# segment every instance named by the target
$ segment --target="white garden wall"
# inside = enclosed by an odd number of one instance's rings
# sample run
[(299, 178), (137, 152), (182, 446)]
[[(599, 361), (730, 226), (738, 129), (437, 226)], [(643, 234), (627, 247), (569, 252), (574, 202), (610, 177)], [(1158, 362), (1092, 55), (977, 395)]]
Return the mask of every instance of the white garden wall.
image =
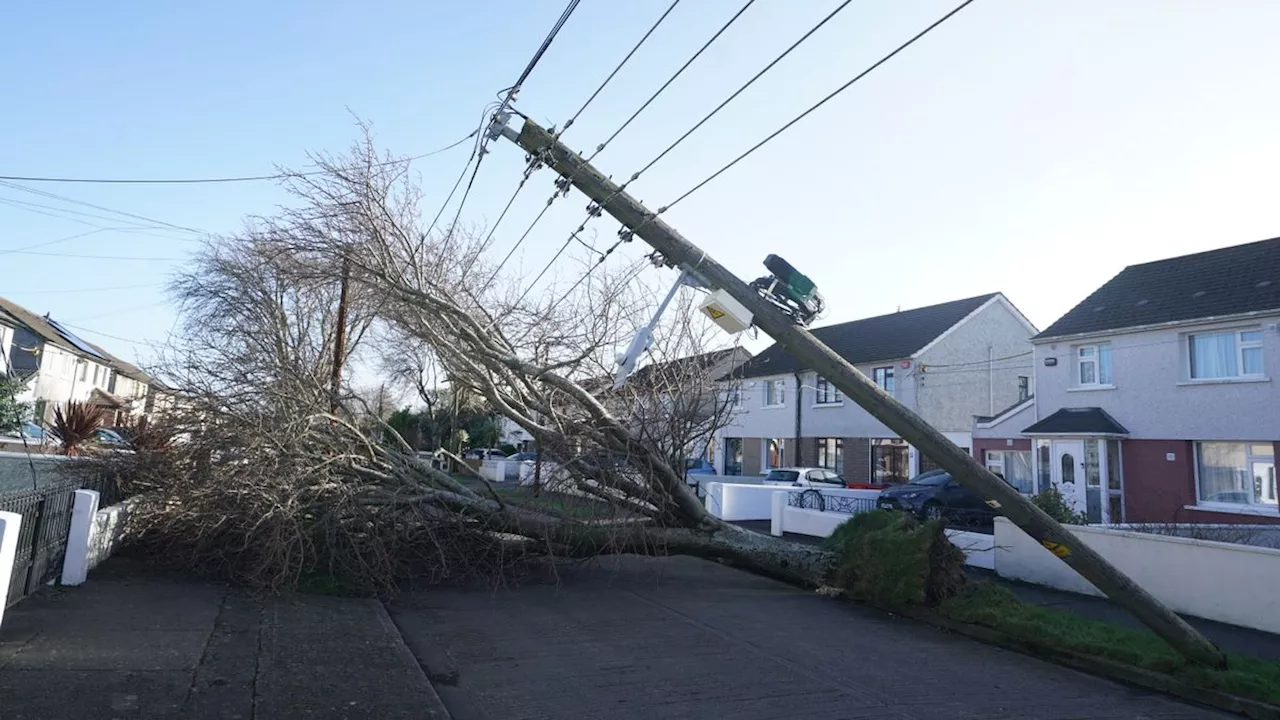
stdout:
[(990, 570), (995, 570), (995, 540), (993, 535), (981, 533), (948, 529), (945, 533), (951, 543), (965, 554), (967, 565)]
[(755, 484), (746, 484), (715, 482), (706, 483), (705, 506), (710, 514), (725, 521), (764, 520), (771, 520), (772, 497), (775, 492), (780, 492), (778, 487)]
[[(1277, 591), (1277, 580), (1280, 576), (1280, 550), (1096, 527), (1071, 526), (1067, 529), (1157, 598), (1177, 612), (1280, 634), (1280, 595)], [(1100, 591), (1005, 518), (995, 520), (995, 570), (1000, 576), (1084, 594), (1103, 595)]]
[(848, 514), (829, 512), (785, 506), (785, 494), (781, 527), (775, 527), (772, 534), (780, 537), (785, 533), (792, 533), (818, 537), (829, 537), (838, 526), (849, 520), (852, 516)]

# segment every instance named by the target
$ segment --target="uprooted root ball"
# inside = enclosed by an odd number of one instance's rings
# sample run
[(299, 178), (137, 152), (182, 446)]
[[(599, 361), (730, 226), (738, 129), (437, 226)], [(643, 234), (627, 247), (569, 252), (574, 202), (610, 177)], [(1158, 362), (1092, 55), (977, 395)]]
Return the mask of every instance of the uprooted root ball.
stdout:
[(840, 553), (840, 563), (836, 573), (836, 583), (853, 597), (886, 607), (897, 607), (910, 604), (934, 603), (953, 595), (965, 585), (964, 554), (947, 540), (944, 524), (939, 521), (918, 522), (906, 514), (879, 510), (853, 516), (824, 541), (827, 547)]

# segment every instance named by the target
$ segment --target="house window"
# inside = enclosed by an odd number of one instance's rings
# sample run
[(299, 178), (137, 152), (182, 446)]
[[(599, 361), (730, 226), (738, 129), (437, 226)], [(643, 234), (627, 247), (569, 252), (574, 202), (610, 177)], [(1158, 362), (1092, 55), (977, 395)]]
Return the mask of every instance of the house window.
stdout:
[(79, 381), (86, 381), (88, 374), (88, 363), (83, 361), (79, 363), (80, 372), (79, 373)]
[(1194, 379), (1211, 379), (1241, 377), (1255, 377), (1263, 375), (1262, 333), (1259, 329), (1248, 330), (1193, 334), (1188, 336), (1188, 348), (1190, 377)]
[(871, 439), (871, 471), (873, 482), (879, 484), (902, 483), (907, 482), (909, 473), (908, 447), (905, 441), (898, 439)]
[(1077, 378), (1079, 386), (1108, 386), (1112, 384), (1111, 351), (1109, 342), (1092, 345), (1077, 346)]
[(785, 380), (780, 379), (774, 380), (764, 381), (764, 407), (780, 407), (785, 405)]
[(873, 369), (873, 379), (876, 385), (892, 396), (894, 392), (894, 369), (891, 367), (881, 367)]
[(817, 466), (833, 471), (839, 475), (843, 475), (843, 440), (839, 438), (817, 438)]
[(785, 440), (780, 438), (768, 438), (763, 446), (764, 456), (762, 459), (762, 464), (765, 470), (769, 470), (782, 467), (785, 461)]
[(1035, 480), (1032, 468), (1032, 453), (1028, 451), (986, 451), (986, 467), (993, 472), (999, 474), (1008, 483), (1021, 493), (1027, 495), (1035, 494)]
[(1240, 505), (1277, 505), (1277, 488), (1274, 446), (1269, 443), (1223, 442), (1196, 442), (1198, 498), (1200, 502)]
[(839, 389), (837, 388), (824, 378), (818, 377), (816, 381), (815, 390), (815, 401), (817, 405), (838, 404), (842, 403), (842, 395)]
[(1020, 402), (1024, 401), (1030, 398), (1029, 376), (1017, 376), (1018, 400)]

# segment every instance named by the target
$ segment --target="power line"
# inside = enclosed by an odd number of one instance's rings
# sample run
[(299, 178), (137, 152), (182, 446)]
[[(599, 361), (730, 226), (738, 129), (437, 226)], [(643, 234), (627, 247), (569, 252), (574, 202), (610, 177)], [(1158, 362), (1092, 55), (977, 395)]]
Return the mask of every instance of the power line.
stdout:
[(118, 308), (103, 312), (90, 315), (73, 317), (73, 319), (81, 321), (131, 313), (136, 311), (148, 309), (161, 306), (168, 305), (167, 301), (162, 300), (158, 302), (153, 302), (142, 305), (125, 308)]
[[(504, 113), (557, 35), (579, 4), (580, 0), (571, 0), (540, 46), (513, 85), (505, 91), (505, 96), (493, 116), (495, 119)], [(487, 248), (497, 229), (526, 184), (535, 167), (532, 160), (520, 182), (474, 256), (463, 270), (460, 277), (464, 280), (477, 259)], [(480, 159), (486, 154), (487, 137), (482, 137), (480, 144)], [(465, 194), (454, 221), (455, 227), (466, 198)], [(479, 167), (478, 161), (468, 186), (468, 193)], [(503, 263), (510, 257), (510, 252)]]
[(561, 137), (613, 79), (617, 74), (663, 22), (679, 3), (681, 0), (674, 0), (666, 10), (639, 40), (582, 106), (566, 123), (564, 127), (555, 136)]
[(122, 337), (106, 333), (60, 320), (58, 320), (59, 324), (68, 327), (81, 331), (124, 342), (141, 345), (147, 344), (146, 342)]
[(171, 261), (176, 262), (185, 260), (185, 258), (171, 257), (148, 257), (91, 255), (63, 253), (52, 253), (32, 251), (14, 250), (6, 252), (12, 254), (16, 254), (36, 256), (70, 258), (79, 259), (111, 260), (132, 261)]
[[(726, 30), (755, 0), (749, 1), (718, 31), (637, 110), (607, 139), (598, 146), (592, 158), (599, 154), (614, 139), (650, 104), (670, 86), (672, 82)], [(675, 0), (642, 37), (582, 106), (557, 134), (557, 138), (566, 131), (645, 42), (678, 4), (680, 0)], [(559, 195), (561, 186), (557, 185), (558, 190), (548, 200), (546, 205), (535, 218), (493, 271), (487, 284), (492, 284), (502, 269), (533, 230)], [(565, 243), (566, 247), (575, 238), (576, 234), (583, 231), (590, 216), (569, 236)], [(526, 171), (525, 181), (529, 177)]]
[(756, 0), (749, 0), (705, 43), (660, 87), (611, 135), (604, 142), (600, 144), (586, 162), (590, 162), (654, 101), (705, 51), (748, 10)]
[[(82, 212), (52, 205), (19, 200), (11, 198), (0, 198), (0, 203), (40, 214), (83, 224), (95, 227), (102, 228), (102, 226), (72, 217), (67, 216), (71, 215), (115, 222), (120, 222), (121, 218)], [(153, 224), (145, 226), (131, 226), (127, 229), (164, 229), (162, 225)], [(41, 208), (53, 212), (41, 212)]]
[(577, 7), (581, 0), (571, 0), (568, 4), (540, 46), (536, 51), (514, 84), (505, 91), (506, 95), (498, 109), (497, 114), (503, 113), (518, 93), (553, 41)]
[[(481, 122), (478, 128), (469, 137), (476, 138), (471, 154), (441, 207), (437, 212), (427, 229), (425, 235), (429, 235), (432, 231), (447, 207), (467, 173), (473, 161), (477, 162), (476, 167), (472, 174), (471, 182), (474, 182), (475, 176), (479, 168), (479, 163), (483, 156), (480, 152), (485, 138), (481, 133), (488, 120), (490, 108), (494, 107), (497, 103), (488, 103), (481, 114)], [(465, 194), (459, 208), (459, 213), (465, 202)], [(468, 183), (468, 194), (472, 183)]]
[(531, 292), (533, 288), (550, 269), (576, 237), (576, 232), (571, 234), (569, 238), (562, 245), (533, 280), (513, 303), (513, 307), (518, 306), (524, 299)]
[(0, 250), (1, 255), (32, 250), (53, 245), (105, 231), (107, 228), (101, 228), (49, 241), (28, 245), (13, 249), (4, 249)]
[(102, 292), (163, 287), (164, 283), (150, 283), (145, 284), (90, 288), (80, 288), (52, 289), (44, 288), (32, 290), (10, 290), (10, 294), (19, 295), (50, 294), (69, 294), (95, 292)]
[[(609, 201), (626, 190), (629, 185), (640, 178), (642, 174), (651, 168), (664, 157), (681, 144), (697, 130), (753, 84), (766, 74), (782, 60), (812, 36), (827, 23), (850, 4), (853, 0), (845, 0), (779, 55), (758, 72), (682, 135), (674, 142), (661, 152), (638, 171), (634, 173), (618, 187), (617, 191), (607, 198), (605, 202), (598, 205), (593, 203), (588, 206), (588, 217), (576, 232), (581, 232), (592, 215), (599, 215), (598, 208), (607, 205)], [(622, 242), (630, 241), (635, 231), (624, 229), (619, 231), (620, 241), (616, 243), (606, 252), (611, 252)], [(723, 32), (724, 27), (711, 39), (713, 40)], [(597, 153), (604, 148), (608, 141), (597, 149)], [(704, 50), (705, 46), (695, 54), (694, 58)], [(666, 207), (659, 209), (657, 214), (664, 212)], [(730, 21), (730, 25), (737, 18), (736, 14)], [(738, 12), (739, 16), (746, 8), (745, 7)], [(554, 194), (549, 202), (555, 199)], [(683, 68), (676, 73), (682, 72)]]
[[(30, 182), (96, 184), (209, 184), (266, 181), (286, 179), (290, 177), (322, 175), (329, 171), (319, 170), (299, 173), (279, 173), (264, 175), (194, 178), (94, 178), (0, 175), (0, 180)], [(461, 139), (442, 148), (408, 158), (412, 160), (427, 158), (454, 148), (477, 135), (480, 130), (476, 130)], [(375, 164), (374, 168), (400, 162), (396, 160)]]
[(949, 368), (966, 367), (978, 365), (985, 365), (989, 363), (1015, 359), (1031, 355), (1034, 351), (1027, 351), (1016, 354), (1002, 357), (991, 358), (984, 360), (963, 363), (941, 364), (927, 364), (927, 368)]
[(634, 174), (628, 182), (632, 182), (658, 162), (746, 90), (813, 35), (850, 4), (853, 0), (845, 0), (819, 22), (735, 91), (715, 108), (653, 159), (638, 172)]
[(29, 188), (20, 184), (0, 179), (0, 186), (10, 187), (21, 191), (51, 198), (78, 205), (83, 206), (142, 221), (200, 235), (210, 235), (207, 231), (175, 224), (132, 213), (121, 211), (33, 188)]
[(690, 189), (660, 210), (659, 212), (670, 208), (700, 189), (810, 114), (869, 74), (971, 4), (975, 0), (966, 0), (946, 14), (842, 85), (726, 165)]

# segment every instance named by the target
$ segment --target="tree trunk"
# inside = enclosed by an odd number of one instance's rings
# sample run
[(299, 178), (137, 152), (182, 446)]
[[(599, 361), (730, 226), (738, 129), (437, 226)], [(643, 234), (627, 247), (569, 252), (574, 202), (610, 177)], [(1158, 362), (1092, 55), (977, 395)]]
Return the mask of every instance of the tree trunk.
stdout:
[(706, 529), (674, 527), (657, 527), (640, 522), (557, 526), (548, 539), (560, 547), (562, 556), (580, 558), (611, 554), (635, 554), (661, 556), (684, 555), (723, 562), (802, 587), (816, 587), (826, 584), (837, 561), (837, 554), (822, 548), (753, 532), (715, 519)]

